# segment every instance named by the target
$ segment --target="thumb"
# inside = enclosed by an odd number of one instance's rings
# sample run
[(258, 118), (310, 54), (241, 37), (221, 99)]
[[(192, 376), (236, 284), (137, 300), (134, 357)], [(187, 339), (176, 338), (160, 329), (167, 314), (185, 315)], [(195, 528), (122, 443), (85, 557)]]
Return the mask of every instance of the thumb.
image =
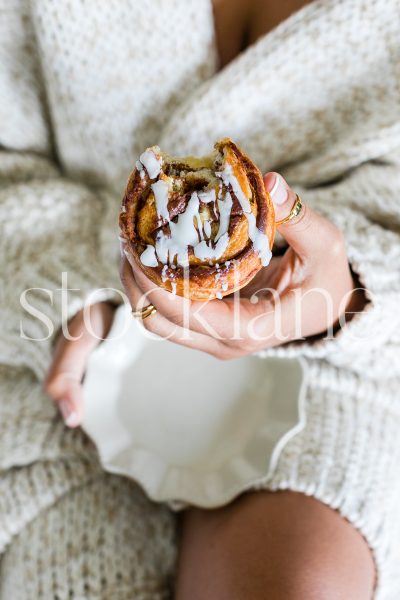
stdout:
[[(289, 221), (281, 225), (277, 226), (279, 232), (298, 255), (304, 257), (312, 255), (316, 252), (317, 248), (320, 250), (322, 240), (327, 241), (327, 236), (329, 236), (331, 225), (328, 221), (310, 209), (302, 199), (302, 207), (300, 213)], [(273, 201), (276, 215), (276, 221), (282, 220), (288, 216), (296, 201), (296, 194), (290, 187), (281, 175), (271, 171), (264, 176), (264, 184)]]

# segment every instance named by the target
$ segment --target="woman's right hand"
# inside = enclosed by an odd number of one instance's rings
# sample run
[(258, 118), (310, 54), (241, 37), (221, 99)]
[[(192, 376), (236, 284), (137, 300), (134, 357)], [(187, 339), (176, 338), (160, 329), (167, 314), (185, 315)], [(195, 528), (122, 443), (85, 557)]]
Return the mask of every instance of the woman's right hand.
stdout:
[[(220, 300), (213, 300), (205, 303), (193, 302), (172, 294), (156, 286), (149, 280), (131, 257), (130, 253), (126, 251), (121, 270), (122, 281), (133, 309), (141, 305), (144, 298), (147, 304), (153, 303), (158, 312), (152, 317), (143, 321), (143, 326), (151, 332), (182, 345), (206, 352), (221, 359), (231, 359), (250, 354), (296, 340), (317, 336), (333, 335), (336, 328), (345, 324), (348, 313), (361, 312), (365, 304), (364, 292), (358, 289), (349, 265), (344, 236), (334, 224), (304, 205), (300, 213), (288, 222), (279, 224), (279, 231), (289, 244), (283, 256), (274, 258), (268, 267), (261, 270), (251, 283), (240, 291), (240, 300), (235, 296), (227, 296)], [(275, 206), (276, 218), (281, 220), (288, 216), (296, 199), (296, 194), (279, 174), (272, 172), (264, 177), (265, 188), (270, 192)]]
[(68, 323), (69, 337), (77, 339), (67, 339), (61, 331), (56, 342), (53, 360), (44, 384), (44, 389), (57, 405), (67, 426), (73, 428), (81, 424), (83, 413), (83, 389), (82, 382), (90, 354), (108, 334), (113, 320), (115, 306), (107, 302), (100, 302), (91, 306), (89, 310), (91, 331), (85, 326), (84, 310), (79, 311)]

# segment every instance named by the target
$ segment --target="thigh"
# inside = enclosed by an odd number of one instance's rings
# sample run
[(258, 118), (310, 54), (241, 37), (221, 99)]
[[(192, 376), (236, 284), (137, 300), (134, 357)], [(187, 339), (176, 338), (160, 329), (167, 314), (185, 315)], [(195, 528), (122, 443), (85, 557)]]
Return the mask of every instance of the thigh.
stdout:
[(175, 517), (166, 507), (151, 503), (137, 486), (128, 480), (116, 476), (104, 475), (88, 484), (68, 493), (52, 506), (44, 510), (17, 535), (8, 547), (0, 562), (0, 600), (166, 600), (170, 598), (171, 581), (175, 566)]
[(335, 511), (314, 499), (298, 493), (284, 492), (257, 492), (244, 495), (227, 507), (210, 511), (190, 508), (182, 517), (182, 530), (177, 580), (177, 600), (303, 600), (346, 600), (350, 598), (360, 600), (370, 600), (373, 594), (374, 582), (374, 565), (371, 553), (362, 536)]

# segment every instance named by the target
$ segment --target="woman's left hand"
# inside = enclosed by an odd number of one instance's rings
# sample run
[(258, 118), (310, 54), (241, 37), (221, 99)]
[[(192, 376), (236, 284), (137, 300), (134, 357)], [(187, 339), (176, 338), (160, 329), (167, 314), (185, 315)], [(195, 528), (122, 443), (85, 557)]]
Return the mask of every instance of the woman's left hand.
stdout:
[(89, 329), (85, 317), (85, 309), (80, 310), (68, 323), (68, 339), (61, 330), (59, 334), (55, 346), (53, 359), (43, 386), (45, 391), (58, 407), (68, 427), (75, 428), (82, 423), (84, 403), (82, 381), (85, 373), (88, 360), (91, 353), (107, 335), (113, 321), (115, 306), (108, 302), (99, 302), (89, 307), (86, 316), (90, 324)]
[[(268, 267), (262, 269), (249, 285), (237, 293), (220, 300), (205, 302), (193, 302), (164, 291), (149, 280), (126, 252), (121, 264), (121, 278), (133, 309), (152, 303), (157, 309), (157, 314), (142, 321), (144, 327), (151, 332), (185, 346), (201, 350), (221, 359), (230, 359), (249, 354), (294, 340), (325, 333), (337, 326), (346, 313), (362, 310), (364, 299), (363, 293), (356, 290), (346, 253), (346, 246), (342, 233), (330, 222), (304, 205), (299, 215), (277, 228), (289, 245), (283, 256), (274, 257)], [(263, 180), (274, 202), (277, 221), (288, 215), (294, 203), (296, 196), (281, 176), (275, 173), (268, 173)]]

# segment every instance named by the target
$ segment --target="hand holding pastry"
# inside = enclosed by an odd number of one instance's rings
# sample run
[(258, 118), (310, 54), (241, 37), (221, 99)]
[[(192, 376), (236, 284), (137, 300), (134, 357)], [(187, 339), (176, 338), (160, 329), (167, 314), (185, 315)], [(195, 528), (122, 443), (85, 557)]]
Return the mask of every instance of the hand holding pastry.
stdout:
[[(246, 285), (233, 286), (229, 291), (241, 289), (220, 299), (205, 303), (171, 294), (155, 284), (132, 251), (131, 242), (124, 242), (125, 257), (122, 261), (121, 270), (122, 280), (134, 311), (151, 304), (158, 310), (151, 310), (152, 317), (143, 319), (145, 329), (177, 343), (204, 351), (223, 359), (230, 359), (305, 337), (321, 334), (336, 326), (340, 318), (348, 311), (362, 310), (364, 297), (354, 290), (354, 283), (347, 259), (345, 241), (340, 231), (330, 222), (301, 203), (282, 177), (275, 173), (268, 173), (264, 179), (267, 198), (271, 197), (275, 207), (278, 229), (289, 245), (284, 254), (273, 258), (268, 266), (263, 267), (261, 258), (251, 247), (258, 261), (258, 269), (250, 277), (242, 279)], [(235, 182), (227, 182), (226, 192), (234, 196), (238, 189)]]

